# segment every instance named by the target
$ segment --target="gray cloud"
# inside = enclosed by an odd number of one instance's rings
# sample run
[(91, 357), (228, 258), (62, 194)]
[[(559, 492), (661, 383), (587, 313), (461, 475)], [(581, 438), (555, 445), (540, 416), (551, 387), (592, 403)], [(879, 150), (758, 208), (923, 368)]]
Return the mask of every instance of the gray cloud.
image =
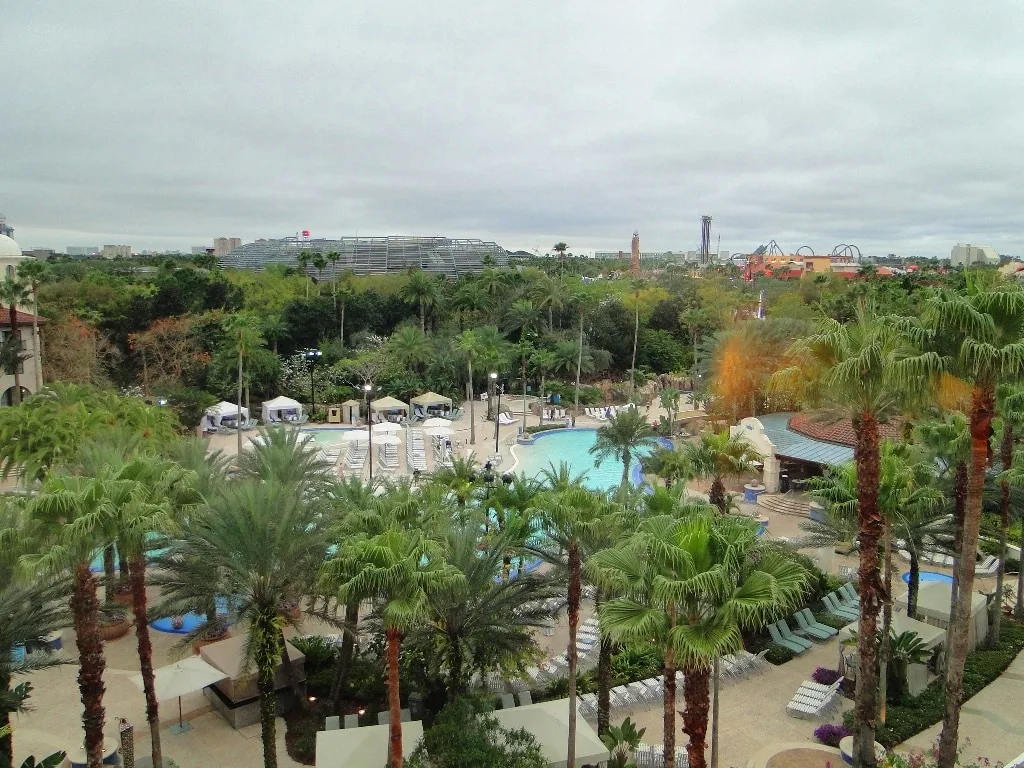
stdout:
[(956, 240), (990, 244), (1007, 253), (1024, 254), (1021, 229), (1024, 56), (1019, 52), (1024, 8), (1010, 0), (987, 3), (819, 3), (808, 0), (614, 3), (606, 0), (489, 4), (393, 2), (81, 2), (58, 0), (5, 8), (0, 26), (4, 118), (0, 124), (0, 202), (23, 245), (129, 242), (137, 248), (206, 245), (216, 235), (282, 236), (307, 227), (317, 235), (406, 233), (486, 237), (512, 248), (547, 249), (558, 239), (575, 249), (626, 248), (633, 228), (641, 230), (644, 249), (695, 248), (701, 213), (712, 214), (724, 248), (740, 252), (773, 238), (792, 250), (803, 243), (825, 252), (838, 242), (857, 242), (866, 253), (945, 255)]

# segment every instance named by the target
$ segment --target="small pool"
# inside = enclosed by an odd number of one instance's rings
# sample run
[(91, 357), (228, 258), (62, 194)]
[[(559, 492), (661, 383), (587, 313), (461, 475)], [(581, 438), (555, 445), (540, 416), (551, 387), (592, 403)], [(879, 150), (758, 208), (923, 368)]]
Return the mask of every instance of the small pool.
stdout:
[[(610, 490), (616, 488), (621, 482), (623, 467), (621, 462), (611, 459), (603, 460), (599, 468), (594, 466), (594, 456), (588, 452), (597, 440), (597, 429), (574, 428), (548, 431), (534, 435), (534, 445), (516, 446), (519, 463), (515, 471), (530, 477), (536, 477), (552, 463), (557, 468), (561, 462), (566, 462), (574, 474), (585, 473), (583, 484), (593, 490)], [(631, 478), (634, 484), (639, 484), (639, 463), (634, 456), (631, 465)], [(667, 439), (657, 438), (667, 448), (673, 445)], [(650, 447), (639, 450), (640, 457), (651, 452)]]
[[(104, 555), (103, 550), (99, 550), (90, 563), (90, 571), (93, 573), (104, 573)], [(163, 555), (170, 550), (167, 548), (153, 548), (147, 550), (147, 563), (152, 563), (154, 559)], [(147, 534), (147, 540), (155, 543), (167, 538), (156, 532), (151, 532)], [(115, 551), (115, 568), (119, 569), (120, 565), (118, 556)]]
[[(952, 583), (953, 579), (952, 576), (937, 572), (927, 571), (919, 571), (919, 582), (939, 582)], [(903, 581), (908, 584), (910, 583), (910, 572), (905, 572), (902, 577)]]
[[(193, 631), (200, 626), (206, 623), (207, 618), (204, 614), (189, 613), (182, 616), (183, 624), (181, 628), (173, 627), (173, 621), (171, 617), (160, 618), (150, 622), (150, 626), (155, 630), (160, 632), (185, 635)], [(228, 604), (226, 597), (217, 597), (216, 602), (217, 615), (221, 618), (227, 618)]]
[(310, 435), (314, 444), (321, 445), (334, 445), (342, 442), (342, 435), (350, 429), (344, 428), (305, 428), (300, 430), (302, 434)]

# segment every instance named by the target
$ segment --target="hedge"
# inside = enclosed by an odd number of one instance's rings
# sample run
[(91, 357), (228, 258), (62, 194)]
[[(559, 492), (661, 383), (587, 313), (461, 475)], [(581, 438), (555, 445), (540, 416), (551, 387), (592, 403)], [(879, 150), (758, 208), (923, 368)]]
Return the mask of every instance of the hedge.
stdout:
[[(886, 724), (878, 729), (876, 740), (885, 747), (891, 748), (942, 720), (945, 708), (944, 677), (938, 677), (917, 697), (907, 697), (901, 702), (888, 705)], [(1024, 625), (1004, 617), (1001, 625), (1000, 644), (992, 649), (978, 649), (968, 655), (965, 663), (962, 700), (966, 702), (999, 677), (1024, 648)], [(845, 715), (846, 726), (853, 728), (853, 710)]]
[(557, 423), (546, 423), (542, 425), (537, 425), (526, 427), (525, 432), (529, 434), (534, 434), (539, 432), (543, 432), (551, 430), (564, 428), (564, 421), (561, 420)]

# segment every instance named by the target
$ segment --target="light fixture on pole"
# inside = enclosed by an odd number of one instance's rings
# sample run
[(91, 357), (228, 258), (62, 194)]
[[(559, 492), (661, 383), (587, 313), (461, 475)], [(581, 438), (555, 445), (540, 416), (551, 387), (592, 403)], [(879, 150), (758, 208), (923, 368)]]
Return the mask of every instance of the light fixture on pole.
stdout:
[(315, 364), (322, 358), (322, 351), (318, 349), (308, 349), (303, 353), (308, 366), (310, 374), (311, 402), (311, 414), (315, 409), (315, 399), (314, 370)]
[(371, 483), (373, 478), (373, 464), (372, 441), (372, 429), (370, 411), (370, 403), (369, 398), (374, 386), (370, 382), (363, 385), (364, 393), (364, 399), (366, 407), (366, 418), (367, 430), (369, 437), (368, 455), (369, 463), (369, 476)]
[(497, 401), (496, 410), (494, 415), (495, 421), (495, 456), (499, 456), (499, 439), (501, 395), (503, 391), (503, 385), (497, 385), (496, 381), (499, 375), (495, 372), (491, 372), (489, 375), (491, 382), (497, 388)]

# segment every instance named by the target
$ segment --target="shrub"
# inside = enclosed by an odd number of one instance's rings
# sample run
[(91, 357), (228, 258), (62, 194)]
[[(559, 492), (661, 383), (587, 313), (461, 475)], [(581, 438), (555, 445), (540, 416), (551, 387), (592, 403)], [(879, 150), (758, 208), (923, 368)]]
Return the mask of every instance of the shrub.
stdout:
[(615, 686), (659, 676), (662, 674), (664, 664), (663, 653), (652, 645), (631, 645), (622, 648), (619, 652), (613, 655), (611, 664), (612, 672), (612, 685)]
[(851, 621), (837, 617), (830, 613), (826, 612), (814, 612), (814, 616), (817, 622), (821, 623), (836, 629), (841, 629), (848, 625)]
[(827, 723), (815, 728), (814, 737), (824, 744), (831, 747), (838, 748), (840, 741), (853, 733), (843, 725)]
[(564, 428), (564, 422), (560, 421), (557, 423), (548, 422), (542, 425), (537, 425), (526, 427), (525, 432), (529, 434), (534, 434), (551, 430)]
[(817, 667), (812, 674), (812, 679), (819, 684), (829, 686), (835, 683), (842, 676), (839, 671), (823, 667)]
[(298, 637), (291, 640), (291, 644), (305, 655), (305, 669), (308, 676), (327, 669), (332, 670), (337, 656), (337, 651), (335, 647), (321, 636), (312, 635), (304, 637)]
[(315, 760), (316, 746), (316, 739), (314, 734), (304, 734), (297, 737), (294, 742), (293, 751), (292, 756), (298, 761), (306, 765), (313, 765)]
[(783, 646), (773, 643), (768, 635), (756, 635), (752, 637), (748, 637), (745, 643), (746, 649), (752, 653), (758, 653), (767, 649), (765, 656), (765, 660), (777, 666), (792, 660), (795, 656), (794, 652)]

